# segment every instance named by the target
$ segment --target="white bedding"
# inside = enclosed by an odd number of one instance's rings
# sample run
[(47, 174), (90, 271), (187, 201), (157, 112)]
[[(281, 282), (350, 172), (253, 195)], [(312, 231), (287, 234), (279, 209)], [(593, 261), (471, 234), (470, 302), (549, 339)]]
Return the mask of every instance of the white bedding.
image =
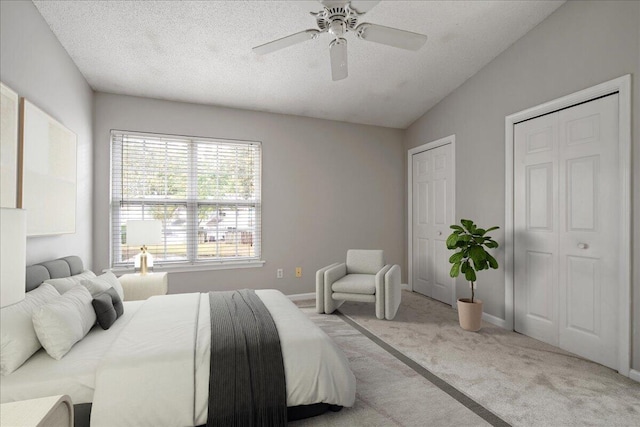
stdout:
[[(255, 290), (257, 294), (271, 313), (277, 328), (281, 344), (286, 378), (287, 403), (289, 407), (323, 402), (348, 407), (352, 406), (355, 400), (355, 377), (350, 369), (348, 361), (337, 345), (286, 297), (278, 290)], [(210, 315), (208, 296), (201, 300), (200, 319), (198, 334), (198, 348), (196, 384), (196, 417), (195, 426), (206, 423), (207, 411), (210, 345)]]
[[(209, 298), (207, 294), (176, 294), (153, 297), (145, 301), (125, 302), (125, 314), (107, 331), (95, 328), (60, 361), (53, 360), (42, 349), (11, 375), (2, 378), (0, 394), (3, 402), (60, 394), (69, 394), (74, 404), (93, 402), (91, 426), (154, 426), (199, 425), (207, 422), (210, 340)], [(309, 320), (286, 296), (276, 290), (257, 290), (256, 292), (272, 315), (280, 336), (286, 379), (288, 407), (322, 402), (349, 407), (355, 402), (355, 378), (349, 367), (348, 360), (329, 337)]]
[[(91, 419), (91, 426), (154, 426), (199, 425), (207, 422), (210, 340), (209, 300), (207, 294), (180, 294), (150, 298), (108, 352), (98, 369)], [(279, 333), (282, 349), (287, 389), (287, 406), (295, 406), (322, 402), (344, 406), (352, 406), (355, 400), (355, 378), (344, 355), (327, 335), (316, 326), (283, 294), (274, 290), (258, 290), (257, 294), (271, 313)]]
[(124, 302), (124, 315), (116, 321), (109, 330), (103, 330), (97, 325), (59, 361), (50, 357), (42, 348), (12, 374), (3, 377), (0, 381), (0, 399), (1, 403), (30, 399), (54, 395), (66, 394), (70, 396), (74, 404), (87, 403), (92, 402), (95, 388), (95, 373), (98, 366), (107, 351), (143, 303), (143, 301)]

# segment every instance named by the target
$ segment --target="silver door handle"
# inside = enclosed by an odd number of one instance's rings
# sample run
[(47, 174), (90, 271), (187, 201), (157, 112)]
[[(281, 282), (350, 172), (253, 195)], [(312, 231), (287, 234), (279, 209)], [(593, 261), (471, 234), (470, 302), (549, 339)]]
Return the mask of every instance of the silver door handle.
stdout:
[(440, 232), (439, 230), (437, 233), (438, 236), (441, 236), (442, 234), (441, 230)]
[(588, 244), (584, 243), (580, 243), (577, 245), (579, 249), (586, 249), (588, 248)]

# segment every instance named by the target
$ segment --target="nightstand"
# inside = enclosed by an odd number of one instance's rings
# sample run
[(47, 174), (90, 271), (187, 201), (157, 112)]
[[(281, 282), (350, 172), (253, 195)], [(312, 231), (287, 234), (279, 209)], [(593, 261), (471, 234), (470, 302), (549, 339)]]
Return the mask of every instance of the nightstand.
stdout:
[(155, 295), (166, 295), (168, 291), (168, 273), (164, 272), (155, 272), (142, 275), (140, 273), (126, 274), (119, 277), (119, 280), (123, 288), (125, 301), (143, 300)]
[(73, 427), (74, 421), (73, 405), (68, 395), (60, 395), (28, 400), (5, 403), (0, 405), (0, 426), (41, 427)]

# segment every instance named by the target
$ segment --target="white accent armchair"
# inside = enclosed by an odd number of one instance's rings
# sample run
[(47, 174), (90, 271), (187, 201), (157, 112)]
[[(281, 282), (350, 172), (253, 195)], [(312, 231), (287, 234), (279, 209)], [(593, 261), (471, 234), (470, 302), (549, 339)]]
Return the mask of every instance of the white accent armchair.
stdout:
[(318, 313), (332, 314), (344, 301), (367, 302), (375, 302), (376, 318), (391, 320), (395, 317), (401, 300), (401, 271), (398, 265), (384, 265), (384, 252), (380, 250), (348, 250), (346, 263), (336, 263), (318, 270), (316, 274), (316, 309)]

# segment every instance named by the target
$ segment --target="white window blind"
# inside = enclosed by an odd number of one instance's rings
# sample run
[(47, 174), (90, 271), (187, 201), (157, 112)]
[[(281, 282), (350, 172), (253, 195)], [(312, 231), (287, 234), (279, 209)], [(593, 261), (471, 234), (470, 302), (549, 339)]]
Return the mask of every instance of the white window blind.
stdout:
[(261, 202), (261, 143), (255, 142), (235, 141), (117, 131), (112, 131), (111, 161), (112, 169), (111, 220), (111, 267), (131, 267), (141, 248), (127, 245), (126, 228), (128, 220), (162, 220), (162, 244), (147, 247), (154, 257), (154, 265), (252, 262), (260, 259), (261, 229), (260, 224)]

